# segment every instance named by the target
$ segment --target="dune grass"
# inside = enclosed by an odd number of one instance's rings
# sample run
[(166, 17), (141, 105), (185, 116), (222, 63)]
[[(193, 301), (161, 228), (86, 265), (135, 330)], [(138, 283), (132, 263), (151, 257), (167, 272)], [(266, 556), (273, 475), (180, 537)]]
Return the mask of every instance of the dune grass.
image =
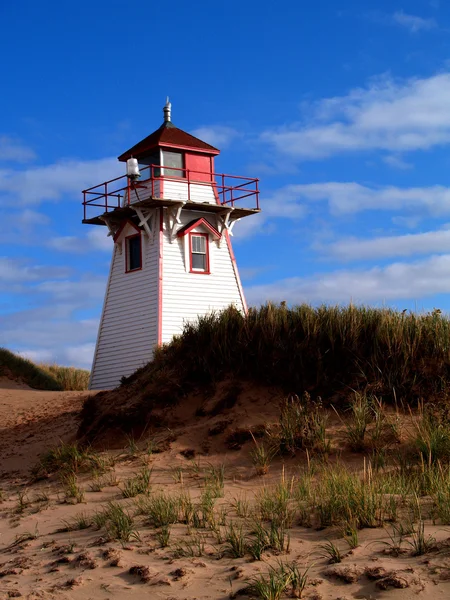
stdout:
[(197, 322), (186, 324), (182, 334), (156, 351), (154, 360), (123, 381), (123, 386), (137, 381), (157, 383), (165, 401), (176, 400), (188, 380), (193, 384), (219, 380), (232, 374), (236, 378), (251, 379), (263, 383), (280, 385), (289, 392), (307, 390), (326, 399), (329, 394), (344, 389), (362, 390), (373, 387), (384, 400), (417, 399), (425, 394), (433, 395), (446, 393), (450, 358), (450, 321), (437, 310), (427, 314), (405, 313), (386, 308), (328, 306), (314, 307), (305, 304), (290, 308), (270, 303), (260, 308), (251, 308), (246, 316), (232, 307), (223, 311), (200, 317)]
[[(318, 405), (314, 413), (313, 407), (320, 397), (325, 407), (331, 403), (339, 410), (348, 409), (350, 399), (355, 393), (373, 394), (382, 403), (415, 407), (423, 398), (428, 402), (447, 399), (450, 382), (450, 320), (438, 310), (423, 314), (402, 312), (391, 309), (349, 306), (326, 306), (314, 307), (304, 304), (290, 308), (270, 303), (259, 308), (251, 308), (245, 316), (233, 307), (201, 317), (195, 322), (186, 324), (182, 334), (155, 350), (153, 361), (121, 381), (122, 388), (130, 390), (128, 396), (119, 394), (89, 399), (84, 406), (80, 433), (90, 439), (106, 426), (110, 428), (116, 419), (124, 432), (142, 424), (153, 408), (177, 403), (191, 391), (228, 379), (278, 386), (287, 394), (309, 394), (311, 425), (323, 427), (324, 423), (315, 423), (322, 414)], [(132, 392), (133, 411), (123, 411), (121, 405)], [(290, 432), (295, 434), (295, 445), (300, 441), (296, 432)], [(290, 449), (292, 439), (286, 442)], [(312, 444), (307, 438), (303, 443)]]
[(34, 389), (54, 391), (80, 391), (87, 390), (89, 381), (90, 372), (86, 370), (73, 367), (66, 367), (53, 364), (46, 364), (44, 363), (36, 364), (29, 360), (4, 348), (0, 348), (0, 375), (2, 375), (2, 370), (6, 374), (16, 378)]
[(0, 348), (0, 375), (4, 372), (9, 374), (31, 387), (35, 389), (43, 390), (60, 391), (63, 389), (62, 385), (49, 373), (42, 368), (31, 361), (4, 348)]
[(62, 390), (69, 391), (83, 391), (88, 389), (90, 371), (74, 367), (69, 367), (52, 364), (41, 363), (37, 366), (49, 374), (60, 386)]

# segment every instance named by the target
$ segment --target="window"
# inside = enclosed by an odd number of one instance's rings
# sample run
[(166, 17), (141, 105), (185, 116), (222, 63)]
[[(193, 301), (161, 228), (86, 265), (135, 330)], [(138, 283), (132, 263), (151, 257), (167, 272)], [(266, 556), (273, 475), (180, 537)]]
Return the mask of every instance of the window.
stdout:
[[(156, 168), (155, 165), (160, 165), (160, 155), (159, 151), (151, 154), (144, 158), (144, 157), (139, 158), (139, 168), (140, 168), (143, 180), (150, 179), (153, 173), (153, 177), (161, 177), (160, 169)], [(148, 168), (150, 165), (154, 165), (153, 172)]]
[(186, 177), (184, 169), (184, 157), (183, 153), (177, 152), (167, 151), (163, 150), (162, 155), (163, 163), (164, 167), (173, 167), (171, 168), (166, 168), (163, 170), (165, 176), (182, 178)]
[(136, 234), (128, 237), (125, 239), (126, 247), (126, 272), (138, 270), (142, 268), (141, 236), (140, 234)]
[(191, 272), (196, 272), (209, 273), (209, 259), (208, 236), (207, 234), (194, 234), (190, 233), (190, 260)]

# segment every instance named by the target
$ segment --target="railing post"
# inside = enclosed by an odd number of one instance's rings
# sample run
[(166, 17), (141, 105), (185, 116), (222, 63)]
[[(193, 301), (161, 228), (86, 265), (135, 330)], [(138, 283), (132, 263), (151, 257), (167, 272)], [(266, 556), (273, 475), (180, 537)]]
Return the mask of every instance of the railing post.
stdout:
[(225, 204), (226, 199), (225, 194), (225, 177), (223, 173), (222, 174), (221, 176), (222, 180), (222, 204)]
[(186, 174), (188, 189), (188, 202), (190, 202), (191, 201), (190, 196), (190, 170), (188, 169), (186, 169)]
[(258, 184), (259, 180), (257, 179), (255, 180), (256, 188), (256, 202), (257, 206), (256, 206), (259, 211), (259, 191)]
[(83, 220), (86, 220), (86, 192), (83, 192), (83, 198), (84, 218)]
[(107, 185), (107, 181), (106, 183), (105, 181), (104, 186), (105, 204), (106, 212), (108, 212), (108, 202)]

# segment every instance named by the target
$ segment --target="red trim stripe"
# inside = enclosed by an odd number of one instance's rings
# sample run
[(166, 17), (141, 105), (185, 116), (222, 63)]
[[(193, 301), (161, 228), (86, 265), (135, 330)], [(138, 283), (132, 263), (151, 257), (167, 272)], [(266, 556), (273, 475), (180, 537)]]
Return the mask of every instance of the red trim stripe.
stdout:
[(158, 345), (162, 345), (162, 322), (163, 280), (163, 246), (164, 238), (163, 223), (164, 217), (163, 210), (161, 207), (160, 212), (159, 242), (159, 279), (158, 283), (159, 287), (158, 292), (158, 322), (157, 341)]
[(210, 233), (218, 239), (222, 238), (221, 234), (203, 217), (190, 222), (181, 228), (177, 233), (177, 237), (181, 237), (192, 232), (192, 230), (202, 225), (206, 227)]
[(124, 229), (128, 224), (132, 226), (139, 234), (141, 231), (138, 226), (129, 219), (126, 219), (120, 226), (116, 233), (115, 232), (113, 239), (115, 243), (119, 238)]

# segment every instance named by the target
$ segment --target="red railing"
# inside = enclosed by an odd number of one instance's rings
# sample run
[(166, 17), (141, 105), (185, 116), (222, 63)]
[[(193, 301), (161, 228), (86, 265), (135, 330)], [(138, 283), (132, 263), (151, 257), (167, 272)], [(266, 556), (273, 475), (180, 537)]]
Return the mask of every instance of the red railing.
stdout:
[[(205, 186), (212, 189), (217, 202), (222, 205), (230, 205), (234, 207), (235, 203), (250, 197), (254, 197), (253, 206), (245, 206), (245, 208), (259, 209), (259, 198), (258, 179), (224, 174), (213, 174), (208, 172), (155, 165), (151, 165), (141, 169), (141, 179), (132, 181), (125, 175), (92, 187), (83, 191), (83, 198), (84, 220), (88, 217), (87, 213), (90, 208), (102, 208), (102, 213), (97, 212), (96, 216), (150, 197), (160, 198), (160, 182), (167, 181), (182, 183), (186, 185), (186, 198), (181, 199), (188, 201), (196, 201), (194, 193), (200, 191), (192, 186)], [(170, 197), (170, 190), (162, 194), (167, 199), (179, 199)]]

